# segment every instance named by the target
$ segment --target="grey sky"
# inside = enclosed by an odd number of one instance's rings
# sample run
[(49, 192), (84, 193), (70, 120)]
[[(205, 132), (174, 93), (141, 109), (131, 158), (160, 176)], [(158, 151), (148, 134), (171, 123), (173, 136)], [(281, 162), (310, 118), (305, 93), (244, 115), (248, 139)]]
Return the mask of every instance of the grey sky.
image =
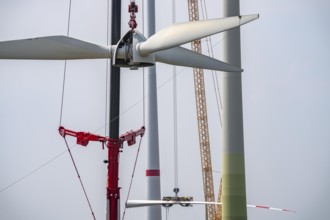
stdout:
[[(297, 210), (296, 214), (252, 209), (248, 209), (249, 220), (285, 220), (324, 219), (330, 215), (329, 207), (330, 163), (328, 157), (330, 153), (330, 86), (329, 64), (330, 36), (330, 2), (325, 0), (310, 1), (302, 0), (283, 1), (241, 0), (241, 14), (260, 13), (260, 19), (242, 27), (241, 35), (242, 43), (244, 130), (245, 142), (248, 203), (287, 208)], [(65, 144), (57, 131), (59, 121), (64, 61), (30, 61), (0, 60), (0, 190), (34, 170), (66, 150)], [(64, 154), (23, 180), (0, 193), (0, 219), (9, 220), (31, 219), (35, 220), (82, 219), (92, 219), (69, 156)], [(105, 60), (68, 61), (63, 118), (63, 125), (68, 128), (105, 134)], [(0, 0), (0, 41), (54, 35), (66, 35), (68, 1), (16, 0)], [(203, 200), (199, 150), (192, 73), (192, 69), (178, 67), (178, 115), (180, 194), (194, 196), (195, 200)], [(157, 66), (161, 162), (162, 196), (171, 195), (174, 183), (172, 158), (173, 152), (172, 67), (161, 64)], [(86, 148), (74, 147), (72, 151), (91, 200), (97, 219), (105, 219), (105, 195), (106, 167), (102, 162), (107, 155), (100, 145), (92, 143)], [(73, 0), (70, 36), (95, 43), (106, 44), (106, 1)], [(143, 86), (142, 69), (135, 71), (122, 71), (121, 133), (138, 128), (143, 124), (143, 110), (141, 101)], [(221, 170), (221, 130), (215, 100), (211, 73), (206, 71), (206, 80), (212, 156), (214, 169)], [(122, 188), (122, 202), (126, 199), (127, 191), (137, 147), (126, 147), (121, 157), (120, 184)], [(145, 143), (144, 139), (130, 199), (145, 199)], [(156, 1), (157, 30), (172, 23), (171, 1)], [(204, 207), (189, 208), (174, 207), (170, 211), (171, 219), (203, 219)], [(221, 17), (221, 1), (207, 0), (209, 18)], [(178, 21), (188, 21), (186, 1), (177, 1), (176, 16)], [(211, 39), (216, 57), (220, 58), (222, 35), (217, 35)], [(127, 210), (126, 219), (144, 219), (144, 209)], [(122, 2), (123, 10), (123, 34), (128, 30), (127, 0)], [(138, 14), (138, 30), (142, 31), (142, 1), (136, 0), (141, 9)], [(216, 195), (218, 191), (220, 174), (214, 173)], [(74, 145), (74, 139), (68, 138), (70, 145)]]

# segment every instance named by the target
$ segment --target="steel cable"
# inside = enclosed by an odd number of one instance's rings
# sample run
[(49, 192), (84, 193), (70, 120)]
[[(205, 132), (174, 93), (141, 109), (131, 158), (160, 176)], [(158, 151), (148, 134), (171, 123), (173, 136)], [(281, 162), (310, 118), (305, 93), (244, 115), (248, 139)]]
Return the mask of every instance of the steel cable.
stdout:
[(91, 212), (94, 220), (96, 220), (95, 215), (93, 210), (89, 199), (86, 191), (81, 178), (76, 164), (75, 162), (69, 146), (65, 137), (64, 136), (64, 140), (67, 147), (67, 149), (69, 153), (73, 164), (77, 175), (80, 182), (80, 184), (83, 190), (84, 194), (89, 206)]

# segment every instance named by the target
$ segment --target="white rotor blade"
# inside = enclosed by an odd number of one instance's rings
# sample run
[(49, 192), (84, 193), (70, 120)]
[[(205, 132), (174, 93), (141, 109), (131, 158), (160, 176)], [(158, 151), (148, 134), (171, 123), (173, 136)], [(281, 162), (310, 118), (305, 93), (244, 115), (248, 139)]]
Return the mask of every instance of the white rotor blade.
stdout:
[(206, 69), (221, 71), (230, 72), (242, 72), (243, 70), (239, 68), (233, 66), (229, 64), (210, 57), (204, 55), (181, 47), (175, 47), (170, 49), (161, 51), (155, 53), (155, 58), (157, 62), (168, 63), (166, 64), (174, 65)]
[(185, 204), (193, 204), (191, 205), (198, 204), (202, 204), (200, 205), (207, 204), (212, 204), (219, 205), (222, 203), (212, 202), (194, 201), (171, 201), (153, 200), (128, 200), (126, 203), (126, 207), (128, 208), (132, 208), (148, 206), (165, 205), (173, 205), (178, 204), (176, 205)]
[(126, 208), (130, 208), (141, 207), (148, 206), (165, 205), (170, 205), (175, 203), (172, 201), (153, 200), (128, 200), (126, 203)]
[(158, 51), (164, 50), (184, 44), (192, 41), (198, 39), (228, 30), (237, 27), (254, 20), (260, 16), (258, 15), (249, 15), (245, 16), (241, 16), (229, 17), (218, 19), (188, 22), (184, 23), (174, 24), (157, 32), (144, 42), (139, 45), (139, 49), (142, 56), (145, 56), (151, 53)]
[[(134, 208), (138, 207), (151, 206), (162, 205), (189, 204), (193, 205), (196, 204), (207, 204), (220, 205), (223, 203), (214, 202), (194, 201), (172, 201), (152, 200), (128, 200), (126, 203), (126, 207), (129, 208)], [(265, 206), (255, 205), (247, 205), (247, 207), (254, 208), (259, 208), (272, 210), (279, 211), (291, 212), (295, 212), (295, 211), (287, 209), (277, 208)]]
[(203, 205), (209, 204), (212, 205), (220, 205), (223, 203), (213, 202), (198, 201), (189, 201), (185, 202), (187, 201), (183, 201), (178, 204), (190, 204), (194, 205), (195, 204), (200, 205), (198, 204)]
[(64, 36), (50, 36), (48, 37), (42, 37), (38, 38), (28, 39), (9, 41), (0, 42), (0, 59), (28, 59), (53, 60), (76, 59), (88, 59), (107, 58), (111, 58), (111, 46), (104, 46), (91, 43), (68, 37)]

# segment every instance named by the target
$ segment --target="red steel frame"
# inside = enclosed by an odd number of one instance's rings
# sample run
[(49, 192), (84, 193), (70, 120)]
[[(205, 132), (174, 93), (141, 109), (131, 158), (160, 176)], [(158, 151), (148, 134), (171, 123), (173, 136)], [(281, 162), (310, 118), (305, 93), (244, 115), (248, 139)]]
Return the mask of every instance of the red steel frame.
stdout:
[(118, 179), (119, 165), (119, 154), (122, 148), (125, 141), (128, 143), (128, 147), (136, 143), (136, 136), (143, 136), (145, 131), (145, 127), (141, 127), (141, 128), (135, 131), (130, 131), (122, 135), (117, 139), (96, 135), (88, 132), (78, 132), (66, 129), (62, 125), (59, 129), (60, 135), (64, 137), (67, 135), (72, 136), (77, 138), (76, 143), (83, 146), (87, 146), (90, 141), (97, 141), (101, 142), (104, 149), (104, 145), (106, 145), (108, 149), (108, 169), (107, 192), (107, 198), (109, 202), (109, 207), (110, 211), (109, 218), (111, 220), (117, 220), (118, 218), (120, 193), (120, 189), (118, 185), (119, 177)]

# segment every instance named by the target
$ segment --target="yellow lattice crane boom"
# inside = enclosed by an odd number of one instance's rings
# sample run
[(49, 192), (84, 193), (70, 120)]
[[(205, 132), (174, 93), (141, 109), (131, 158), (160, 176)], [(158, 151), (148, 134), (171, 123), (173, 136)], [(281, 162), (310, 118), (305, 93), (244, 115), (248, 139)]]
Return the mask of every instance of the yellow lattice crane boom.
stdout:
[[(215, 197), (214, 194), (213, 178), (210, 148), (208, 126), (207, 110), (206, 103), (205, 88), (204, 77), (204, 73), (203, 69), (197, 68), (193, 69), (195, 92), (196, 104), (198, 125), (199, 135), (200, 149), (202, 169), (203, 182), (204, 190), (204, 195), (205, 201), (213, 202)], [(195, 21), (199, 20), (198, 0), (188, 0), (189, 20), (191, 21)], [(206, 220), (215, 220), (215, 216), (216, 212), (215, 205), (206, 205)], [(191, 43), (192, 50), (196, 52), (202, 53), (201, 40), (196, 40)]]
[[(218, 205), (216, 209), (216, 215), (215, 220), (222, 220), (222, 206), (220, 205)], [(218, 197), (217, 202), (222, 203), (222, 178), (221, 179), (219, 189)]]

